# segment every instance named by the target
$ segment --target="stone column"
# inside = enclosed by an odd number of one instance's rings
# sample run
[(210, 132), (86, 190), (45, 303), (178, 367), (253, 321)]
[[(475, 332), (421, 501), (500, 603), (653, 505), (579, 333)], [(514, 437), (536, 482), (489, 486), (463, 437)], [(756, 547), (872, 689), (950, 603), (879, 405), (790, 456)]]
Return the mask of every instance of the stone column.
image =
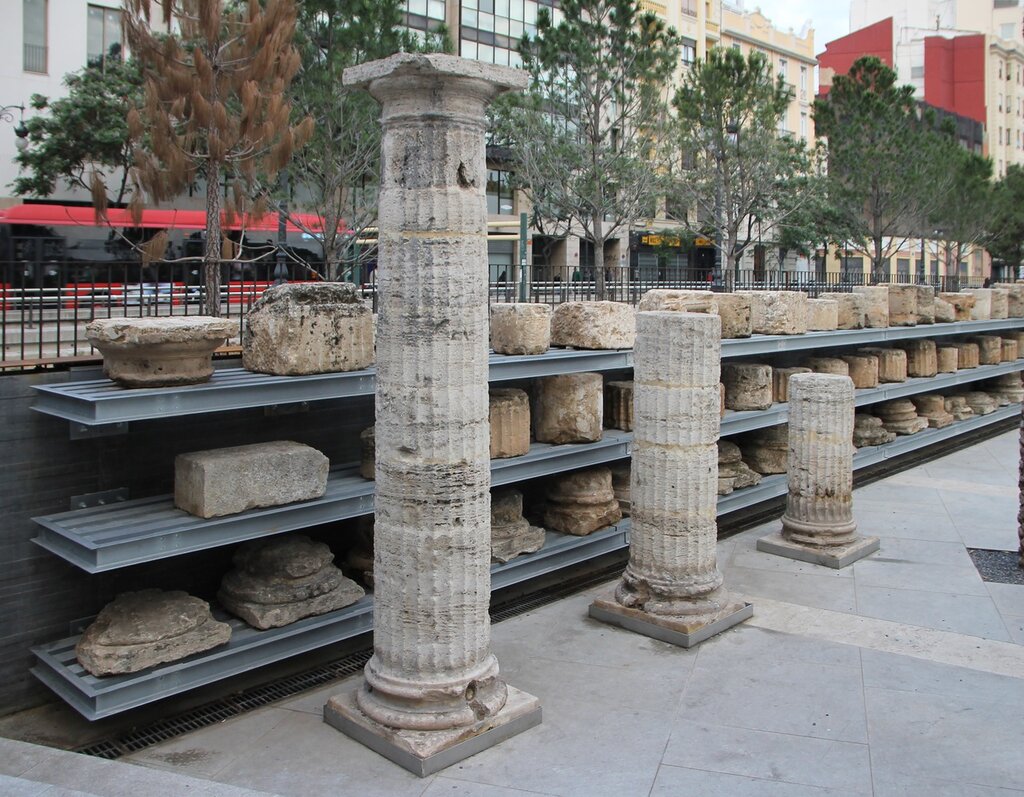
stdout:
[(488, 326), (484, 136), (486, 104), (500, 92), (524, 87), (528, 77), (520, 71), (439, 54), (427, 55), (403, 53), (345, 70), (344, 84), (365, 87), (382, 104), (382, 172), (379, 205), (379, 315), (377, 335), (374, 654), (365, 667), (363, 683), (328, 700), (324, 720), (422, 777), (540, 722), (539, 701), (504, 684), (490, 646), (489, 614), (491, 541), (488, 411)]
[(863, 538), (857, 534), (852, 512), (854, 393), (852, 381), (847, 377), (822, 374), (797, 374), (790, 379), (788, 489), (787, 504), (781, 531), (758, 540), (757, 550), (839, 569), (879, 549), (878, 537)]
[(751, 616), (753, 608), (730, 597), (722, 587), (723, 579), (716, 564), (718, 463), (718, 435), (717, 390), (720, 368), (720, 319), (712, 315), (671, 312), (644, 312), (637, 314), (637, 339), (634, 354), (635, 421), (631, 479), (632, 523), (629, 564), (614, 593), (597, 599), (589, 608), (592, 617), (687, 648)]

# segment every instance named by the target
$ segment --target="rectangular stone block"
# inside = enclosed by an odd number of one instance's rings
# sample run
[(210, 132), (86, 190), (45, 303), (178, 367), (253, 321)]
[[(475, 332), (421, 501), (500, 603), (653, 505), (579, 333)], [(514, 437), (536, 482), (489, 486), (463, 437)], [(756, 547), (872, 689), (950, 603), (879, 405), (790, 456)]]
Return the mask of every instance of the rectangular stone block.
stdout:
[(996, 287), (992, 287), (990, 319), (1004, 319), (1008, 317), (1008, 307), (1009, 293), (1007, 289)]
[(992, 287), (1006, 290), (1008, 294), (1007, 301), (1008, 316), (1013, 318), (1024, 317), (1024, 284), (1020, 283), (995, 283)]
[(972, 294), (967, 292), (940, 292), (936, 297), (952, 305), (954, 313), (954, 321), (961, 321), (971, 320), (973, 311), (977, 301), (976, 297)]
[(865, 326), (869, 328), (883, 328), (889, 326), (889, 309), (888, 286), (855, 286), (852, 291), (865, 296)]
[(751, 323), (752, 331), (758, 334), (781, 335), (804, 334), (808, 328), (808, 299), (805, 293), (794, 291), (739, 291), (735, 293), (749, 298), (751, 305)]
[(637, 308), (639, 312), (656, 311), (668, 311), (697, 312), (717, 314), (718, 310), (717, 295), (709, 290), (656, 289), (652, 289), (643, 294)]
[(917, 292), (917, 324), (932, 324), (936, 322), (935, 313), (935, 307), (936, 291), (934, 286), (928, 285), (916, 285), (915, 288)]
[(551, 346), (593, 350), (631, 349), (635, 340), (635, 311), (632, 306), (618, 302), (604, 301), (589, 302), (567, 302), (557, 306), (551, 316)]
[(715, 295), (721, 320), (721, 339), (737, 339), (750, 337), (752, 333), (751, 314), (751, 303), (749, 297), (739, 293), (723, 293)]
[(836, 330), (838, 326), (839, 303), (833, 300), (822, 298), (808, 299), (808, 322), (807, 327), (809, 331), (827, 331)]
[(312, 447), (290, 441), (271, 442), (186, 453), (176, 456), (174, 500), (178, 508), (197, 516), (207, 518), (234, 514), (254, 508), (279, 505), (322, 497), (326, 489), (329, 462), (327, 457)]
[(862, 294), (854, 293), (826, 292), (819, 295), (819, 299), (829, 299), (838, 302), (837, 329), (860, 329), (864, 327), (866, 322), (866, 299)]
[(988, 320), (992, 318), (993, 290), (990, 288), (978, 288), (965, 291), (975, 297), (975, 303), (971, 311), (971, 320)]
[(918, 294), (916, 285), (897, 284), (892, 283), (885, 285), (888, 289), (889, 311), (889, 326), (916, 326), (918, 314), (917, 307), (917, 300)]

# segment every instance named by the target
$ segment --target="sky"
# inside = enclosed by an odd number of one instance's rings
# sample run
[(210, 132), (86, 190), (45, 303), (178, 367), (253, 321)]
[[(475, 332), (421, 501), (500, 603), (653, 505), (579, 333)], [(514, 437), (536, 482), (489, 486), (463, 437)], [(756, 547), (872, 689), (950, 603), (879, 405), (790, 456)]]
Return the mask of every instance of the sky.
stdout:
[(809, 19), (814, 30), (814, 45), (816, 54), (822, 52), (826, 43), (844, 35), (849, 32), (848, 23), (849, 3), (844, 0), (745, 0), (744, 5), (745, 10), (752, 11), (759, 7), (762, 13), (772, 21), (776, 27), (785, 30), (791, 27), (798, 33)]

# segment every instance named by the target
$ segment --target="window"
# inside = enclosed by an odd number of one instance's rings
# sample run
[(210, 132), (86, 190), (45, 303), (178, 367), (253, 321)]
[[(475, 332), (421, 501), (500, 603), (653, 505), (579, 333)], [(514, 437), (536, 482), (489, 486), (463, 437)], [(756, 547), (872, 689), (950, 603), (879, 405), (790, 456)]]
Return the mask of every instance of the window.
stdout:
[(23, 0), (23, 68), (25, 72), (47, 73), (47, 0)]
[(734, 50), (739, 51), (741, 50), (741, 46), (738, 42), (734, 42), (731, 46)]
[(113, 9), (90, 5), (87, 11), (87, 62), (89, 66), (98, 66), (103, 67), (108, 59), (120, 60), (122, 48), (121, 35), (121, 12), (117, 9)]
[(489, 215), (512, 215), (514, 210), (513, 197), (509, 179), (509, 172), (495, 169), (489, 169), (487, 175), (486, 191), (487, 211)]
[(807, 88), (807, 67), (802, 65), (800, 68), (800, 85), (801, 97), (804, 98)]
[(1005, 23), (1000, 25), (999, 32), (1000, 39), (1008, 40), (1014, 40), (1015, 24), (1013, 23)]
[(921, 66), (915, 65), (911, 67), (911, 79), (923, 79), (925, 76), (925, 68), (922, 64)]
[(787, 70), (788, 64), (787, 59), (783, 58), (779, 58), (779, 68), (778, 72), (780, 77), (781, 77), (785, 80), (787, 77)]
[(808, 114), (805, 112), (801, 112), (800, 119), (800, 138), (806, 141), (808, 137)]
[(683, 39), (681, 46), (681, 61), (684, 66), (692, 66), (696, 59), (696, 43), (689, 40)]
[(910, 258), (897, 258), (897, 276), (909, 277), (910, 271)]

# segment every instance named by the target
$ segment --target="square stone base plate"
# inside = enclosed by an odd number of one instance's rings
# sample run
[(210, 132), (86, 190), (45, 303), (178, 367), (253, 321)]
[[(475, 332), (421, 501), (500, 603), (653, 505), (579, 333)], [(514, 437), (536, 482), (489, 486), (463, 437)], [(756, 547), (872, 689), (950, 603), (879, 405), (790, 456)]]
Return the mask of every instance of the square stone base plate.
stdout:
[(331, 697), (324, 708), (324, 721), (379, 754), (420, 777), (426, 777), (541, 723), (542, 713), (539, 699), (509, 685), (506, 704), (498, 714), (472, 725), (449, 730), (431, 731), (398, 730), (381, 725), (363, 714), (356, 703), (356, 692), (363, 684), (357, 683), (345, 691)]
[(758, 551), (778, 555), (792, 559), (839, 569), (843, 568), (854, 562), (879, 550), (880, 542), (879, 537), (861, 537), (849, 545), (824, 548), (813, 548), (789, 541), (779, 532), (757, 539), (756, 547)]
[(753, 604), (737, 602), (731, 605), (715, 620), (709, 624), (690, 623), (676, 619), (652, 614), (620, 605), (612, 596), (596, 598), (589, 608), (589, 617), (684, 648), (689, 648), (753, 616)]

